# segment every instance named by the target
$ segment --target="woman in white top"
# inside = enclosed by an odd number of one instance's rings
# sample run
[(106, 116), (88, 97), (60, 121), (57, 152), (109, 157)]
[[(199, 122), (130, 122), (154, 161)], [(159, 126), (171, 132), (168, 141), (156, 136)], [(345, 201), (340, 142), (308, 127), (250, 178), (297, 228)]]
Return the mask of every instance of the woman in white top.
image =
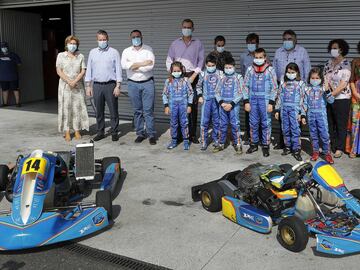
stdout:
[(332, 58), (328, 60), (324, 68), (325, 88), (330, 90), (335, 99), (334, 104), (328, 104), (327, 113), (328, 117), (329, 129), (332, 150), (335, 152), (334, 157), (336, 158), (340, 158), (345, 149), (346, 132), (350, 108), (351, 92), (349, 83), (351, 75), (351, 64), (345, 57), (349, 50), (349, 45), (344, 39), (334, 39), (329, 42), (328, 47), (328, 52), (331, 53)]
[(58, 130), (65, 133), (64, 137), (67, 142), (71, 140), (70, 130), (75, 130), (75, 139), (80, 139), (81, 137), (80, 130), (89, 130), (89, 121), (85, 101), (85, 95), (83, 78), (85, 73), (86, 66), (84, 56), (78, 51), (79, 43), (79, 39), (74, 36), (68, 36), (65, 40), (65, 51), (58, 54), (56, 64), (57, 74), (60, 76), (58, 90)]

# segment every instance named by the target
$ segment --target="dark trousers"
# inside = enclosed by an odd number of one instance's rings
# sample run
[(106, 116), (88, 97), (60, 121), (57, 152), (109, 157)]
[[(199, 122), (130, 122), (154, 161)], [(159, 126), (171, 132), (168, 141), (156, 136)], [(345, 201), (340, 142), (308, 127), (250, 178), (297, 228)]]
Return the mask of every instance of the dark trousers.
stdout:
[(336, 99), (333, 104), (327, 104), (327, 110), (328, 122), (330, 138), (331, 146), (332, 150), (336, 150), (345, 151), (345, 143), (347, 131), (347, 127), (350, 109), (350, 105), (351, 99)]
[(250, 113), (245, 111), (245, 129), (244, 138), (245, 136), (246, 140), (249, 140), (250, 138), (250, 116), (249, 118)]
[(191, 113), (188, 118), (189, 120), (189, 136), (190, 140), (197, 138), (196, 129), (197, 131), (197, 125), (198, 107), (198, 98), (197, 94), (196, 87), (198, 80), (199, 76), (196, 77), (196, 78), (191, 85), (192, 85), (192, 87), (194, 95), (193, 101), (191, 109)]
[(96, 111), (97, 133), (100, 134), (104, 134), (105, 126), (105, 101), (109, 109), (110, 114), (111, 132), (112, 134), (116, 134), (118, 131), (119, 120), (118, 111), (118, 98), (113, 95), (114, 87), (115, 89), (116, 83), (112, 81), (111, 83), (103, 84), (94, 83), (93, 88), (93, 94)]

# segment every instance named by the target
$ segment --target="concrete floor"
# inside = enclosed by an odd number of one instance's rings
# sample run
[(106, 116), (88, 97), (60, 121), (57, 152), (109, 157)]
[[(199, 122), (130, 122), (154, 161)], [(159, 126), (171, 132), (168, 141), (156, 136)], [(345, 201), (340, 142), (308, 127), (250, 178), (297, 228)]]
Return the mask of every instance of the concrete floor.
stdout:
[[(119, 142), (112, 142), (110, 137), (96, 143), (96, 157), (119, 155), (126, 175), (120, 194), (114, 201), (114, 208), (118, 213), (114, 225), (111, 229), (82, 241), (83, 244), (174, 269), (278, 269), (358, 269), (360, 255), (337, 258), (320, 255), (314, 252), (315, 240), (310, 238), (308, 246), (303, 252), (296, 254), (283, 249), (276, 239), (276, 227), (270, 235), (262, 235), (241, 227), (224, 218), (220, 213), (213, 214), (203, 210), (200, 202), (194, 203), (191, 199), (191, 186), (216, 179), (231, 170), (242, 169), (253, 162), (270, 163), (296, 163), (292, 157), (282, 157), (279, 151), (271, 151), (270, 158), (263, 158), (260, 152), (250, 155), (236, 156), (231, 146), (222, 152), (214, 154), (209, 150), (202, 153), (197, 145), (192, 145), (190, 151), (184, 152), (181, 145), (172, 151), (165, 149), (170, 137), (166, 126), (158, 124), (159, 140), (157, 146), (152, 146), (146, 141), (139, 145), (134, 143), (135, 136), (130, 123), (121, 121), (121, 137)], [(56, 150), (70, 150), (77, 142), (66, 143), (57, 131), (57, 122), (56, 105), (50, 107), (43, 103), (25, 105), (21, 109), (4, 108), (0, 110), (0, 162), (4, 163), (15, 160), (18, 154), (26, 154), (35, 149)], [(343, 177), (350, 189), (360, 186), (359, 158), (352, 160), (344, 156), (333, 165)], [(1, 203), (1, 209), (10, 207), (4, 198)], [(87, 142), (91, 136), (85, 135), (82, 141)], [(303, 152), (304, 159), (310, 157)]]

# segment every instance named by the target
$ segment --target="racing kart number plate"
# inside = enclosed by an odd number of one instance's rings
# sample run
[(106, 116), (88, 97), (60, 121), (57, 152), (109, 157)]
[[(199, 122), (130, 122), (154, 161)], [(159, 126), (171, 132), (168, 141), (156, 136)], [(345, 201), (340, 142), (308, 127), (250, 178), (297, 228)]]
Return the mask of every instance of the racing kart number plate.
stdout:
[(22, 175), (30, 173), (38, 173), (42, 175), (44, 175), (46, 166), (46, 159), (42, 158), (29, 158), (24, 161), (22, 171), (21, 173)]

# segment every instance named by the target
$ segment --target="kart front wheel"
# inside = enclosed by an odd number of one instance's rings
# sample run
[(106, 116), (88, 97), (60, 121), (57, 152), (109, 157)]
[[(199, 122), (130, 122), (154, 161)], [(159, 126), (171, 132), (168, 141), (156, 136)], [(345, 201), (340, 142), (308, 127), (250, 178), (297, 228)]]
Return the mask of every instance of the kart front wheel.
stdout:
[(113, 215), (112, 210), (112, 198), (110, 190), (101, 190), (96, 192), (96, 206), (99, 207), (103, 207), (107, 212), (107, 213), (109, 220), (111, 220)]
[(217, 183), (212, 183), (207, 185), (202, 189), (201, 194), (201, 200), (203, 208), (210, 212), (217, 212), (221, 211), (222, 207), (222, 203), (221, 200), (223, 195), (223, 191), (219, 184)]
[(278, 226), (277, 239), (284, 248), (289, 250), (293, 252), (300, 252), (305, 249), (309, 239), (308, 232), (304, 223), (301, 219), (295, 216), (290, 216), (292, 217), (287, 217), (281, 220)]
[(354, 189), (349, 192), (354, 196), (354, 197), (360, 201), (360, 189)]
[(9, 181), (9, 177), (8, 176), (10, 171), (8, 166), (6, 165), (1, 164), (0, 167), (0, 191), (4, 191), (5, 190), (7, 185)]

